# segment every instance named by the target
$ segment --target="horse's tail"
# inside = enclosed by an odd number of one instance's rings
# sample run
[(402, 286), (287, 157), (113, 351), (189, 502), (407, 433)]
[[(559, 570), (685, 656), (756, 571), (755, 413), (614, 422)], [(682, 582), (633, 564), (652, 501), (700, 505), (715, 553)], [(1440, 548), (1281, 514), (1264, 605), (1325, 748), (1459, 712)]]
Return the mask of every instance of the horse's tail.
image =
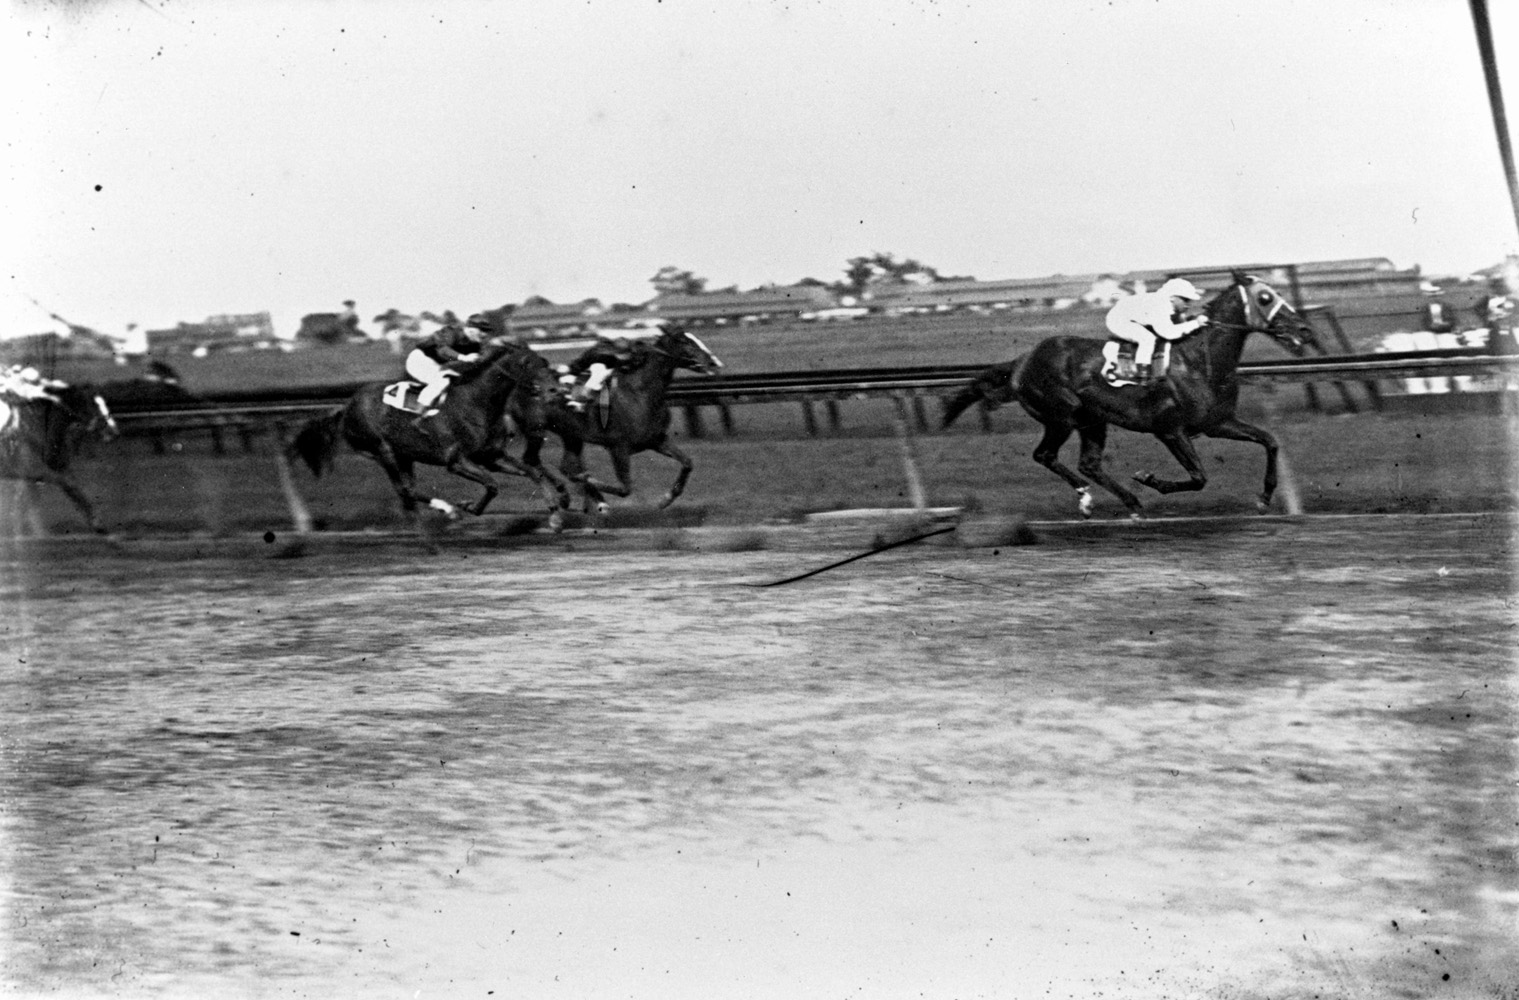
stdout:
[(1024, 357), (986, 368), (954, 395), (944, 400), (941, 427), (946, 428), (963, 412), (978, 403), (986, 410), (994, 409), (1018, 397), (1015, 385), (1016, 375), (1023, 365)]
[(344, 409), (338, 408), (323, 416), (313, 419), (304, 425), (286, 448), (286, 457), (290, 462), (298, 458), (304, 461), (315, 476), (319, 477), (331, 467), (337, 450), (340, 435), (339, 430)]

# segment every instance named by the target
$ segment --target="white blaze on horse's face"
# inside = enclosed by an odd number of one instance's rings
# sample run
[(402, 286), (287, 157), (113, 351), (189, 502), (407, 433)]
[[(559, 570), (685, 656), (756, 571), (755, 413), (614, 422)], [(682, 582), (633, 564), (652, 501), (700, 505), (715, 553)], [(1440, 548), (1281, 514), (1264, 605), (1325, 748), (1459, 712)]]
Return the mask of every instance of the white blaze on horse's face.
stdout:
[(108, 429), (110, 436), (114, 438), (120, 434), (119, 428), (109, 410), (108, 406), (103, 398), (98, 394), (93, 397), (96, 406), (100, 415), (104, 421), (104, 426)]
[(683, 334), (705, 355), (709, 362), (707, 367), (714, 370), (722, 368), (723, 364), (711, 350), (697, 337), (689, 332)]

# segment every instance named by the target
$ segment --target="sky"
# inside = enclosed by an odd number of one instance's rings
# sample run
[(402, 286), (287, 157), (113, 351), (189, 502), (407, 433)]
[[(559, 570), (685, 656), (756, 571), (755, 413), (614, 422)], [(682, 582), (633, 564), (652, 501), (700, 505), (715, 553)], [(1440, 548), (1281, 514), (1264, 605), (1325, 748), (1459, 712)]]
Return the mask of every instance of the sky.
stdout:
[[(305, 312), (334, 311), (351, 297), (365, 321), (388, 308), (466, 312), (541, 295), (553, 301), (645, 302), (661, 266), (689, 269), (714, 288), (842, 278), (848, 258), (881, 251), (981, 280), (1191, 266), (1382, 257), (1438, 276), (1487, 267), (1519, 249), (1467, 0), (1040, 0), (705, 0), (501, 0), (497, 2), (107, 0), (88, 3), (12, 0), (1, 55), (12, 97), (4, 112), (6, 334), (26, 333), (44, 309), (110, 334), (265, 309), (287, 336)], [(1519, 109), (1519, 4), (1489, 4), (1507, 105)]]

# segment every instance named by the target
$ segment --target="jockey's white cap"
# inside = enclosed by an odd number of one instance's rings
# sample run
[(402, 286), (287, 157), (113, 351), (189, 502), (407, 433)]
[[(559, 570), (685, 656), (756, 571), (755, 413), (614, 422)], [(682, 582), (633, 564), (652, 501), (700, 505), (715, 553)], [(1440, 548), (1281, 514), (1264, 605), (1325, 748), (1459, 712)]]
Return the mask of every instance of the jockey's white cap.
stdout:
[(1165, 282), (1158, 291), (1167, 296), (1180, 298), (1190, 301), (1198, 301), (1203, 295), (1196, 286), (1188, 280), (1183, 278), (1172, 278)]

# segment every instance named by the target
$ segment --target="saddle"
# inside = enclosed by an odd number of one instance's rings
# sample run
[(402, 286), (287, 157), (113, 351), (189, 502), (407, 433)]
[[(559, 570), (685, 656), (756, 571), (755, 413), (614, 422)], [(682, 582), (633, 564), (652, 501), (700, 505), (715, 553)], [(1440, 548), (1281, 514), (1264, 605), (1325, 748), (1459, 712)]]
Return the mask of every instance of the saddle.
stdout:
[[(1104, 362), (1100, 371), (1101, 377), (1111, 385), (1117, 387), (1140, 384), (1135, 358), (1138, 344), (1112, 337), (1105, 343), (1102, 351)], [(1150, 382), (1159, 381), (1166, 375), (1170, 367), (1171, 341), (1161, 340), (1157, 344), (1152, 360)]]

